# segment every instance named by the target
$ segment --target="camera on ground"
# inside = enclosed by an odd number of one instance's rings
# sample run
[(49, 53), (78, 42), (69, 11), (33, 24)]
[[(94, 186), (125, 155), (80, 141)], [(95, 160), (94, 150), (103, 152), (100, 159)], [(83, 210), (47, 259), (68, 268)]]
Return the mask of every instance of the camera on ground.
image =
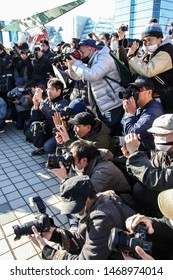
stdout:
[(32, 206), (36, 205), (36, 206), (38, 210), (39, 214), (36, 220), (31, 221), (22, 225), (14, 225), (13, 228), (15, 236), (14, 241), (18, 240), (23, 236), (33, 234), (32, 227), (33, 226), (35, 226), (38, 232), (42, 233), (43, 232), (48, 232), (50, 228), (53, 224), (52, 223), (52, 218), (50, 218), (46, 212), (46, 207), (42, 199), (38, 196), (33, 198), (32, 197), (29, 199), (31, 207)]
[(136, 253), (135, 248), (136, 246), (140, 246), (147, 254), (152, 255), (152, 242), (146, 240), (147, 236), (147, 232), (148, 230), (146, 224), (142, 222), (136, 226), (134, 230), (134, 234), (132, 234), (126, 231), (120, 230), (122, 229), (114, 228), (112, 229), (109, 237), (108, 244), (109, 249), (113, 251), (118, 251), (126, 253), (137, 259), (140, 259), (140, 256)]

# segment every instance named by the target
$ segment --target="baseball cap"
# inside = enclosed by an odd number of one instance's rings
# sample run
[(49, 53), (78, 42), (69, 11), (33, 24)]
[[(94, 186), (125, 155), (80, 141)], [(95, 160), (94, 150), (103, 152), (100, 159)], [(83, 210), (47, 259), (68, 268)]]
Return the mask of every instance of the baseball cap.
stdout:
[(143, 87), (154, 90), (154, 85), (151, 79), (147, 77), (143, 76), (138, 76), (135, 81), (135, 82), (128, 84), (135, 87), (139, 89)]
[(82, 39), (79, 43), (79, 47), (82, 46), (87, 46), (92, 47), (99, 50), (103, 48), (103, 46), (99, 45), (97, 45), (95, 40), (91, 39)]
[(77, 114), (76, 113), (75, 117), (70, 119), (69, 122), (69, 123), (74, 124), (89, 125), (94, 126), (96, 122), (95, 117), (95, 115), (91, 112), (92, 113), (88, 112), (82, 112)]
[(68, 179), (61, 185), (60, 194), (62, 199), (61, 210), (61, 214), (65, 214), (78, 213), (84, 208), (87, 198), (90, 194), (94, 193), (94, 191), (92, 183), (88, 175), (77, 176), (79, 175), (72, 177)]
[(25, 83), (25, 79), (21, 77), (18, 77), (15, 82), (16, 87), (17, 86), (20, 85), (24, 85)]
[(155, 119), (153, 123), (151, 128), (147, 130), (148, 132), (156, 134), (168, 134), (172, 132), (173, 132), (173, 114), (164, 114)]
[(142, 34), (142, 38), (148, 37), (150, 36), (159, 38), (163, 38), (163, 34), (161, 26), (157, 23), (156, 22), (152, 22), (148, 24), (145, 28)]
[(81, 112), (84, 112), (86, 109), (86, 104), (84, 100), (85, 99), (79, 98), (77, 98), (73, 100), (69, 103), (68, 107), (71, 109), (71, 114), (75, 115)]
[(173, 189), (167, 189), (169, 190), (165, 190), (159, 193), (158, 198), (158, 202), (159, 208), (162, 213), (165, 217), (169, 219), (173, 219)]

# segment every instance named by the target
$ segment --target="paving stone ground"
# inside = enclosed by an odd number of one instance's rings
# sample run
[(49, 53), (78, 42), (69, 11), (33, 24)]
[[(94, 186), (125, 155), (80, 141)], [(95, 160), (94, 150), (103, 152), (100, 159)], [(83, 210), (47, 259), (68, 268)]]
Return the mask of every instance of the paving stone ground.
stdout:
[(55, 223), (58, 227), (65, 228), (69, 227), (67, 216), (60, 214), (60, 205), (59, 186), (60, 188), (59, 180), (56, 176), (45, 168), (45, 163), (47, 159), (46, 155), (32, 157), (31, 153), (35, 148), (32, 144), (26, 141), (25, 136), (21, 130), (17, 130), (14, 124), (10, 121), (6, 123), (5, 132), (0, 134), (0, 260), (20, 260), (41, 259), (40, 255), (40, 251), (30, 240), (28, 236), (23, 236), (18, 240), (14, 241), (15, 236), (13, 226), (18, 225), (23, 225), (28, 222), (33, 221), (38, 213), (37, 208), (30, 206), (29, 198), (32, 197), (40, 196), (46, 204), (47, 214), (53, 217)]

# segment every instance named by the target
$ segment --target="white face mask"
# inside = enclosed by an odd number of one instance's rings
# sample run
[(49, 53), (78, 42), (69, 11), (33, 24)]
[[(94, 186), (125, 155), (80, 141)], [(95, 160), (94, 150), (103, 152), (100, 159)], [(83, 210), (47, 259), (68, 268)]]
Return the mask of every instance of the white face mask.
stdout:
[(155, 45), (145, 46), (144, 44), (143, 49), (143, 50), (148, 53), (151, 54), (153, 53), (157, 50), (158, 46), (157, 44), (153, 44)]
[(117, 51), (118, 45), (117, 41), (111, 41), (110, 46), (111, 49), (115, 51), (116, 49)]
[(161, 151), (166, 152), (173, 146), (169, 145), (162, 145), (162, 143), (167, 143), (166, 136), (155, 136), (154, 139), (154, 141), (156, 149), (160, 150)]
[(104, 43), (105, 46), (106, 44), (106, 40), (102, 40), (100, 41)]
[(76, 172), (78, 176), (83, 175), (84, 171), (84, 167), (81, 169), (77, 169), (79, 168), (75, 165), (72, 165), (72, 169)]

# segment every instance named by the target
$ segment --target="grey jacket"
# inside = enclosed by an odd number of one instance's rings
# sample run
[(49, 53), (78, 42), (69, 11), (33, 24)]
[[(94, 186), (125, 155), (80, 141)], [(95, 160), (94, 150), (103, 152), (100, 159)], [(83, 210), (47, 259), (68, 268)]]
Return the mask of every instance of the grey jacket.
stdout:
[[(113, 193), (107, 194), (101, 193), (97, 198), (93, 205), (91, 210), (87, 217), (82, 220), (78, 232), (73, 232), (73, 234), (66, 230), (62, 230), (58, 229), (53, 234), (54, 238), (51, 239), (51, 241), (56, 242), (59, 240), (64, 250), (57, 250), (47, 245), (43, 248), (42, 255), (43, 259), (74, 260), (97, 260), (116, 259), (116, 254), (114, 257), (114, 252), (109, 250), (108, 245), (108, 241), (111, 229), (114, 227), (120, 228), (125, 230), (125, 221), (129, 216), (134, 215), (134, 211), (124, 204), (118, 196), (113, 196)], [(86, 232), (85, 236), (81, 235), (81, 227), (83, 230), (83, 223), (86, 227)]]
[(103, 76), (107, 76), (119, 82), (120, 80), (119, 74), (113, 59), (109, 53), (110, 49), (106, 46), (99, 50), (95, 51), (95, 52), (90, 59), (88, 66), (84, 64), (81, 60), (76, 60), (73, 65), (69, 69), (69, 73), (72, 79), (77, 80), (84, 80), (90, 83), (91, 90), (92, 94), (90, 94), (89, 99), (90, 104), (92, 109), (96, 103), (101, 113), (103, 114), (107, 111), (120, 107), (122, 104), (122, 100), (118, 96), (119, 92), (125, 89), (119, 85), (119, 83), (109, 80), (110, 86), (106, 81)]
[(169, 189), (173, 187), (173, 163), (170, 158), (167, 154), (161, 151), (153, 152), (151, 154), (151, 161), (145, 153), (141, 151), (140, 153), (139, 151), (130, 155), (126, 162), (126, 164), (128, 171), (132, 173), (135, 178), (141, 182), (144, 186), (157, 192), (160, 192), (164, 190)]

